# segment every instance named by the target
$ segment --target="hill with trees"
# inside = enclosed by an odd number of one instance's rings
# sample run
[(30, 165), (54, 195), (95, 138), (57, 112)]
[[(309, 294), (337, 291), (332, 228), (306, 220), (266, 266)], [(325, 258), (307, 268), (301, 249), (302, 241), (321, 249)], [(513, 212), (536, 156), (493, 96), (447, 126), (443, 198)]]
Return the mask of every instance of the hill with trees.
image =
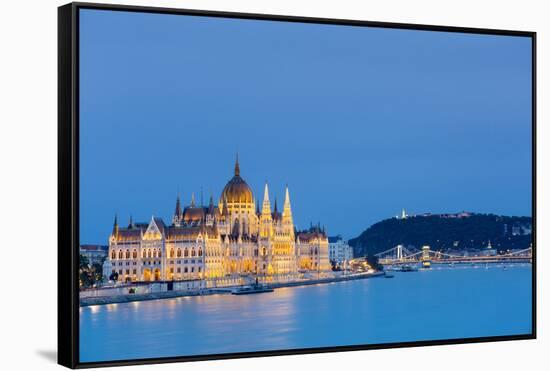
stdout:
[(376, 254), (401, 244), (410, 249), (419, 249), (424, 245), (429, 245), (432, 250), (442, 251), (477, 250), (485, 248), (490, 241), (493, 248), (502, 251), (528, 248), (532, 240), (532, 217), (504, 216), (489, 214), (480, 214), (463, 212), (456, 214), (426, 214), (388, 219), (375, 223), (355, 238), (349, 240), (349, 244), (353, 247), (354, 256), (358, 257)]

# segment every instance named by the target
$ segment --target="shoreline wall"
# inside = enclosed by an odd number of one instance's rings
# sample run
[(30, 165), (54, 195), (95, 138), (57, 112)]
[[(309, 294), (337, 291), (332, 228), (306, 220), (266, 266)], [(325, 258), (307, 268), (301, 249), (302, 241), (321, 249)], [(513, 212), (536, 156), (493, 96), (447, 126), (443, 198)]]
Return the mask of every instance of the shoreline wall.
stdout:
[[(120, 287), (112, 291), (114, 295), (92, 295), (80, 296), (80, 307), (86, 306), (125, 303), (136, 301), (154, 300), (181, 297), (220, 294), (230, 294), (233, 289), (244, 284), (239, 284), (231, 286), (203, 288), (201, 283), (206, 281), (192, 281), (196, 283), (192, 287), (184, 289), (176, 290), (176, 284), (185, 283), (186, 282), (175, 282), (173, 291), (167, 291), (168, 283), (164, 283), (147, 284), (150, 286), (155, 286), (155, 290), (148, 290), (145, 285), (135, 285), (139, 287), (143, 286), (142, 290), (132, 294), (128, 294), (128, 289), (133, 286)], [(333, 277), (328, 277), (313, 279), (305, 279), (293, 281), (266, 283), (270, 288), (277, 288), (303, 286), (355, 280), (383, 276), (385, 272), (371, 272), (373, 273), (352, 274)], [(183, 285), (178, 286), (183, 288)]]

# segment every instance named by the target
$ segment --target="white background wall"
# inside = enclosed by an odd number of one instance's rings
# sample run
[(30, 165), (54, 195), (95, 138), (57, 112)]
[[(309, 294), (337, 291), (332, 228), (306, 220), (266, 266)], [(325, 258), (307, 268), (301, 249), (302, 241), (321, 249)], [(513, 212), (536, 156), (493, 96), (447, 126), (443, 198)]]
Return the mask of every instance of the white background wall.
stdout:
[[(57, 0), (8, 0), (2, 2), (0, 13), (0, 219), (2, 228), (0, 242), (1, 270), (0, 293), (0, 369), (46, 370), (55, 368), (56, 334), (56, 170), (57, 145), (56, 140), (56, 58), (57, 6), (65, 3)], [(549, 176), (550, 131), (547, 125), (549, 74), (550, 31), (545, 1), (525, 0), (412, 0), (358, 1), (254, 0), (150, 1), (123, 1), (123, 3), (250, 12), (474, 27), (531, 30), (538, 31), (538, 119), (539, 165), (538, 169), (539, 325), (539, 340), (529, 341), (308, 355), (149, 366), (158, 370), (211, 370), (222, 366), (224, 370), (333, 369), (348, 367), (355, 369), (413, 369), (432, 370), (497, 369), (502, 370), (541, 369), (548, 358), (550, 321), (547, 266), (550, 261), (545, 249), (550, 248), (549, 225), (550, 206), (547, 195)], [(32, 289), (19, 294), (23, 287)]]

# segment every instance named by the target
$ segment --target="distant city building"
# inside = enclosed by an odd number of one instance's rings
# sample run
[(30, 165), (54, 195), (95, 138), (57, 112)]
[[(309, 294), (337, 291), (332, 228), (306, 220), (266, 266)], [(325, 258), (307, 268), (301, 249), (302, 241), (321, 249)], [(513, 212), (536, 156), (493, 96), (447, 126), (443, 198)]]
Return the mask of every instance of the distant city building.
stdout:
[(147, 281), (216, 278), (231, 275), (249, 274), (262, 275), (286, 275), (304, 271), (329, 271), (328, 240), (324, 230), (319, 225), (304, 231), (295, 230), (288, 187), (285, 191), (285, 199), (282, 213), (278, 211), (276, 200), (272, 211), (267, 183), (265, 187), (262, 205), (254, 198), (252, 190), (240, 175), (238, 158), (234, 170), (234, 175), (225, 186), (216, 206), (211, 196), (208, 206), (196, 205), (193, 196), (189, 206), (182, 208), (178, 195), (171, 226), (166, 224), (161, 218), (153, 217), (149, 223), (131, 223), (126, 227), (120, 227), (116, 217), (112, 232), (109, 237), (109, 257), (103, 267), (104, 274), (108, 277), (117, 272), (119, 281)]
[(496, 249), (492, 247), (491, 241), (489, 239), (488, 244), (485, 248), (481, 250), (479, 255), (484, 256), (493, 256), (497, 255), (497, 251)]
[(101, 264), (106, 257), (108, 253), (109, 247), (105, 245), (80, 245), (80, 255), (86, 256), (90, 264), (96, 263)]
[(353, 250), (346, 240), (343, 239), (339, 234), (338, 236), (328, 237), (329, 247), (329, 259), (339, 264), (344, 264), (342, 263), (349, 262), (353, 257)]
[(472, 216), (472, 213), (470, 212), (463, 211), (459, 213), (455, 213), (439, 214), (440, 218), (445, 218), (456, 219), (467, 218)]
[(405, 219), (413, 217), (425, 217), (438, 216), (441, 218), (458, 219), (471, 217), (473, 214), (470, 212), (463, 211), (458, 213), (453, 213), (435, 214), (427, 212), (426, 213), (418, 214), (408, 214), (405, 209), (402, 209), (401, 213), (400, 214), (395, 216), (396, 219)]

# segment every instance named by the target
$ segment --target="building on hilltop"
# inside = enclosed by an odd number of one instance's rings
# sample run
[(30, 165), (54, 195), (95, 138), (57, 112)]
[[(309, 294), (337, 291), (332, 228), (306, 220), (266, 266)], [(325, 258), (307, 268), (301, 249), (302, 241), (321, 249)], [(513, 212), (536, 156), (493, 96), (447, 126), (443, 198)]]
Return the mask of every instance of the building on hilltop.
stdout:
[(214, 278), (242, 274), (265, 275), (283, 275), (306, 271), (329, 271), (328, 242), (325, 232), (318, 227), (303, 231), (297, 231), (294, 225), (289, 190), (286, 186), (283, 210), (279, 212), (276, 199), (272, 209), (267, 182), (265, 186), (262, 204), (255, 200), (252, 190), (240, 175), (240, 166), (237, 158), (234, 169), (234, 175), (225, 186), (217, 203), (210, 197), (208, 206), (196, 205), (193, 195), (189, 205), (183, 208), (178, 194), (171, 225), (166, 225), (161, 218), (152, 217), (150, 223), (129, 223), (127, 227), (121, 227), (116, 217), (109, 239), (109, 254), (104, 266), (104, 276), (109, 277), (116, 273), (119, 281), (152, 281)]

